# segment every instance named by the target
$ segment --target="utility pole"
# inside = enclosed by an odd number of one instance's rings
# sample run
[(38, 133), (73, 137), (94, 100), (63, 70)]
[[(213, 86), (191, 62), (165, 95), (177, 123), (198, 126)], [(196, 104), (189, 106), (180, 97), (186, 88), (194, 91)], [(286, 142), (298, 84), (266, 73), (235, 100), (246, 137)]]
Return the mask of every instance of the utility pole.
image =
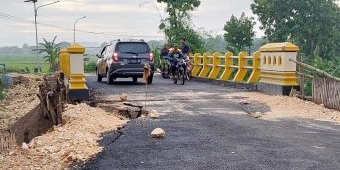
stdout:
[(35, 28), (36, 44), (36, 67), (35, 72), (39, 72), (41, 71), (41, 67), (39, 59), (39, 56), (38, 41), (37, 24), (37, 10), (42, 7), (53, 4), (60, 2), (61, 1), (57, 1), (50, 3), (39, 6), (38, 7), (36, 6), (37, 0), (26, 0), (23, 2), (33, 2), (34, 6), (34, 14)]
[(86, 16), (82, 16), (84, 17), (81, 17), (77, 19), (76, 20), (74, 23), (74, 44), (75, 42), (75, 37), (76, 27), (76, 23), (80, 20), (86, 18)]

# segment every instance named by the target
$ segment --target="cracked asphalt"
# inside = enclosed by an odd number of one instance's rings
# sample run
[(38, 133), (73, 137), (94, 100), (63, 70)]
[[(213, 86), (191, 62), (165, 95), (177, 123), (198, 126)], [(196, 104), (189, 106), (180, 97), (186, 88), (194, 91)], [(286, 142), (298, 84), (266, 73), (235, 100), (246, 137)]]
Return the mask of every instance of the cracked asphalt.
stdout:
[[(168, 79), (163, 79), (159, 76), (155, 76), (153, 84), (148, 86), (148, 96), (147, 109), (156, 109), (161, 115), (160, 119), (153, 120), (148, 118), (141, 118), (132, 120), (122, 129), (118, 132), (107, 132), (99, 143), (104, 147), (103, 151), (85, 163), (75, 165), (72, 169), (87, 169), (128, 170), (132, 169), (145, 170), (153, 169), (158, 170), (185, 170), (208, 170), (212, 169), (223, 170), (229, 169), (242, 170), (288, 170), (340, 170), (340, 126), (332, 123), (301, 119), (283, 119), (279, 121), (270, 121), (252, 118), (240, 108), (239, 102), (242, 98), (230, 97), (230, 94), (240, 90), (202, 82), (189, 81), (186, 85), (175, 85)], [(87, 81), (90, 87), (104, 94), (103, 98), (108, 99), (116, 98), (122, 93), (127, 93), (129, 98), (144, 105), (145, 93), (145, 85), (141, 83), (135, 84), (128, 81), (118, 82), (113, 85), (102, 83), (97, 83), (95, 75), (87, 75)], [(166, 137), (162, 139), (154, 139), (150, 137), (150, 132), (157, 127), (163, 128), (166, 132)], [(271, 110), (266, 106), (258, 106), (262, 109)]]

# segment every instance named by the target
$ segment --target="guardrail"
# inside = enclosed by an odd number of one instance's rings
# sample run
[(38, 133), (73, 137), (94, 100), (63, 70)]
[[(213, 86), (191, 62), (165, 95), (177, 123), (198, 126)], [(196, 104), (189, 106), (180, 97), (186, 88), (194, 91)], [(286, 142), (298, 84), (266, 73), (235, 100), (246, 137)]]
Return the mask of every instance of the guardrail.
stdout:
[[(257, 51), (251, 56), (246, 52), (240, 52), (238, 56), (234, 56), (234, 53), (228, 52), (223, 55), (221, 53), (217, 52), (211, 55), (210, 53), (205, 53), (202, 55), (199, 53), (197, 53), (192, 56), (193, 60), (193, 66), (192, 75), (195, 77), (199, 77), (204, 78), (221, 80), (226, 81), (230, 80), (236, 82), (254, 83), (259, 81), (260, 75), (260, 62), (261, 52)], [(248, 70), (251, 70), (250, 76), (245, 81)], [(234, 77), (231, 77), (233, 72), (237, 70), (237, 72)]]

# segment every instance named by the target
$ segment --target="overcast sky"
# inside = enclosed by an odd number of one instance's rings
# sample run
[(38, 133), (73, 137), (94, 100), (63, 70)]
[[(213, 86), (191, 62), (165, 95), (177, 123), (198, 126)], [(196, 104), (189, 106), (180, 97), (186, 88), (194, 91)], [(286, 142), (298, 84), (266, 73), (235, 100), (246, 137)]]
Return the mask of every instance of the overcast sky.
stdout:
[[(77, 31), (76, 34), (76, 41), (81, 42), (97, 42), (99, 43), (110, 40), (129, 36), (136, 37), (141, 37), (148, 40), (153, 39), (161, 39), (165, 36), (158, 30), (159, 20), (167, 15), (164, 12), (164, 5), (156, 3), (156, 0), (81, 0), (60, 0), (60, 2), (55, 4), (39, 8), (37, 20), (39, 24), (38, 29), (39, 43), (44, 38), (50, 40), (57, 35), (57, 41), (73, 41), (73, 25), (75, 20), (83, 16), (87, 16), (86, 18), (79, 21), (75, 28), (84, 31), (93, 32), (101, 34), (95, 34)], [(0, 23), (1, 27), (0, 38), (0, 46), (16, 45), (20, 46), (24, 43), (31, 45), (35, 45), (35, 37), (34, 18), (33, 3), (24, 3), (24, 0), (0, 0)], [(226, 21), (233, 14), (239, 17), (243, 11), (248, 15), (252, 15), (250, 8), (251, 0), (201, 0), (201, 4), (199, 8), (193, 12), (193, 23), (198, 28), (203, 28), (216, 34), (223, 33), (222, 29)], [(53, 0), (38, 0), (38, 6), (53, 2)], [(255, 31), (257, 32), (257, 36), (261, 36), (262, 34), (257, 25)], [(158, 7), (160, 14), (157, 11)], [(156, 4), (157, 8), (153, 5)]]

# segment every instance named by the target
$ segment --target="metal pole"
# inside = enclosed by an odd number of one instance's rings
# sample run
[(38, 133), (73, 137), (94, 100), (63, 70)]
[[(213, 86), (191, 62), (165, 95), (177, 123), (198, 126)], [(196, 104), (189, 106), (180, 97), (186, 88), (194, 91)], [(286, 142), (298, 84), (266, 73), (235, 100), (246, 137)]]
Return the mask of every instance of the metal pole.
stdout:
[(40, 71), (40, 67), (39, 69), (40, 65), (39, 58), (38, 40), (37, 25), (37, 12), (36, 3), (37, 2), (33, 1), (34, 5), (35, 25), (36, 42), (36, 61), (37, 59), (36, 64), (37, 72), (39, 73)]
[(23, 2), (33, 2), (34, 6), (34, 16), (35, 26), (36, 42), (36, 66), (38, 70), (36, 71), (39, 72), (41, 71), (41, 65), (39, 59), (39, 54), (38, 41), (37, 24), (37, 10), (42, 7), (53, 4), (60, 2), (59, 0), (54, 2), (43, 5), (37, 7), (36, 4), (37, 0), (26, 0)]
[(78, 20), (76, 20), (74, 24), (74, 28), (73, 33), (74, 31), (74, 38), (73, 36), (74, 40), (74, 44), (75, 42), (75, 27)]
[(76, 19), (76, 21), (74, 23), (74, 31), (73, 29), (74, 35), (74, 44), (75, 42), (75, 33), (76, 23), (80, 20), (86, 18), (86, 16), (83, 16), (83, 17)]

